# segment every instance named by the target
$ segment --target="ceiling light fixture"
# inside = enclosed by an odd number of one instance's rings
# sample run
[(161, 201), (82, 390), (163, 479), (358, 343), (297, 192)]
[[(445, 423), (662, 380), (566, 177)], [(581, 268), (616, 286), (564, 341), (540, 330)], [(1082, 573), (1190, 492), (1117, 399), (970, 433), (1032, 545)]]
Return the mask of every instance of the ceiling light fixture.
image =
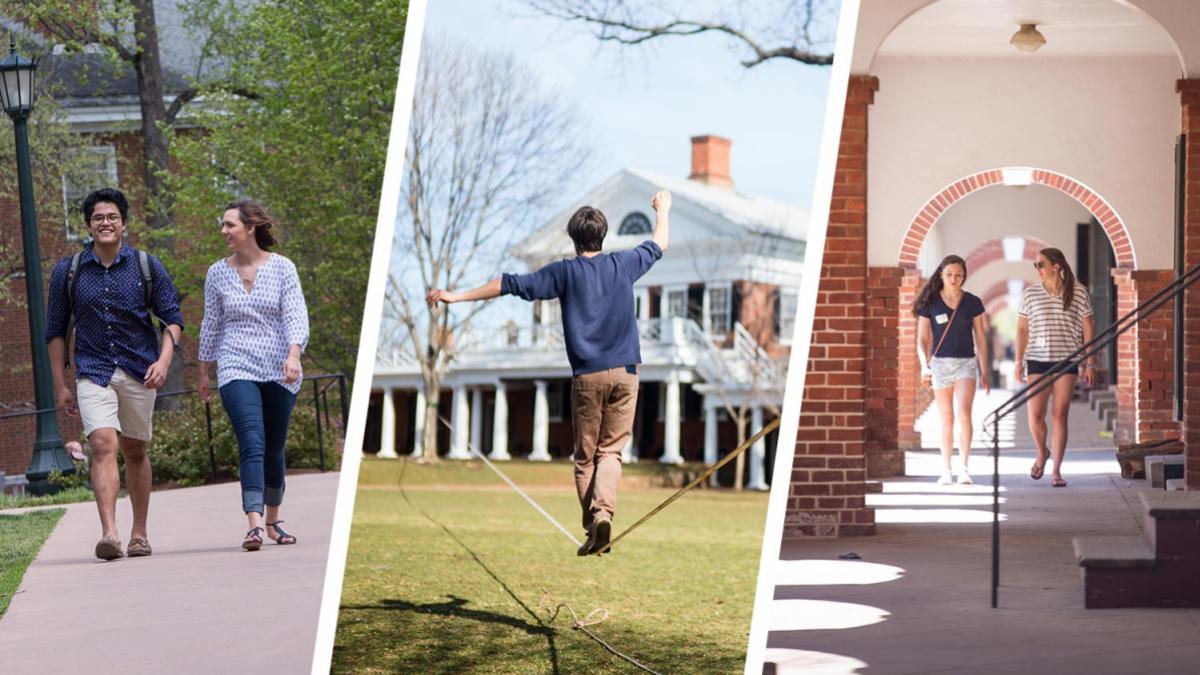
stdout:
[(1011, 36), (1010, 44), (1023, 53), (1031, 53), (1035, 52), (1047, 42), (1043, 34), (1037, 30), (1035, 23), (1022, 23), (1020, 29)]

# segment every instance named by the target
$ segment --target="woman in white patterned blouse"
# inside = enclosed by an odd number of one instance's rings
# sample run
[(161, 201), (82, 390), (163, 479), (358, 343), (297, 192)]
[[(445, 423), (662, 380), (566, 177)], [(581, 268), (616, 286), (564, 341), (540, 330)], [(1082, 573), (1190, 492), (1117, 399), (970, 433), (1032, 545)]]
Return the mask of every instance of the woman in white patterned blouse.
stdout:
[(221, 221), (221, 232), (232, 255), (210, 265), (205, 282), (205, 309), (201, 325), (199, 390), (204, 401), (211, 400), (208, 363), (216, 360), (218, 392), (238, 438), (243, 507), (250, 528), (241, 545), (251, 551), (261, 548), (264, 534), (279, 544), (296, 544), (296, 538), (280, 528), (279, 512), (285, 488), (284, 451), (291, 411), (302, 382), (300, 356), (308, 341), (308, 319), (305, 301), (293, 262), (269, 250), (277, 242), (271, 232), (274, 222), (262, 205), (244, 198), (228, 205)]

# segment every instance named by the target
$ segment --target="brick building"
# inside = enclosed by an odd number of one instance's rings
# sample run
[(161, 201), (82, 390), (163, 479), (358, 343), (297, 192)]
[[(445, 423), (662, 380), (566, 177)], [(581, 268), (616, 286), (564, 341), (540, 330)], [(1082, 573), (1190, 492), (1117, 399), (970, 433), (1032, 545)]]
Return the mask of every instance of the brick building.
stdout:
[[(634, 286), (643, 361), (633, 439), (625, 452), (627, 460), (713, 461), (736, 446), (737, 434), (726, 407), (751, 410), (750, 434), (769, 422), (782, 400), (786, 362), (805, 247), (806, 209), (736, 192), (729, 171), (729, 140), (713, 136), (692, 138), (692, 173), (685, 179), (625, 169), (585, 194), (518, 245), (513, 254), (531, 270), (575, 253), (564, 226), (573, 210), (586, 203), (604, 210), (611, 224), (605, 250), (630, 249), (651, 236), (654, 215), (648, 204), (651, 193), (664, 188), (673, 192), (670, 251)], [(452, 431), (444, 425), (438, 429), (440, 451), (455, 459), (468, 457), (467, 442), (496, 458), (519, 456), (542, 460), (569, 456), (573, 450), (569, 405), (570, 371), (563, 346), (557, 301), (534, 302), (530, 322), (495, 326), (479, 325), (463, 336), (440, 398), (440, 410), (449, 412)], [(424, 406), (419, 368), (402, 350), (381, 347), (363, 449), (386, 456), (419, 448), (422, 431), (414, 423), (416, 411)], [(750, 449), (747, 486), (763, 490), (768, 483), (773, 433)], [(502, 299), (495, 302), (522, 304), (520, 300)]]
[[(1045, 2), (985, 11), (967, 0), (863, 0), (857, 23), (818, 299), (783, 536), (789, 537), (873, 534), (876, 520), (865, 499), (868, 479), (904, 474), (904, 451), (920, 447), (913, 424), (929, 400), (921, 395), (911, 301), (942, 255), (954, 252), (969, 259), (967, 289), (981, 295), (996, 317), (1033, 277), (1029, 262), (1043, 245), (1061, 248), (1096, 300), (1098, 332), (1176, 277), (1179, 266), (1200, 263), (1200, 183), (1191, 174), (1200, 163), (1200, 6), (1166, 0), (1084, 0), (1071, 4)], [(1122, 336), (1115, 350), (1101, 357), (1101, 381), (1115, 389), (1120, 404), (1114, 440), (1118, 447), (1167, 439), (1185, 440), (1187, 489), (1200, 489), (1200, 302), (1200, 290), (1188, 292), (1181, 343), (1170, 306)], [(1022, 23), (1036, 20), (1047, 43), (1034, 53), (1019, 52), (1008, 40)]]

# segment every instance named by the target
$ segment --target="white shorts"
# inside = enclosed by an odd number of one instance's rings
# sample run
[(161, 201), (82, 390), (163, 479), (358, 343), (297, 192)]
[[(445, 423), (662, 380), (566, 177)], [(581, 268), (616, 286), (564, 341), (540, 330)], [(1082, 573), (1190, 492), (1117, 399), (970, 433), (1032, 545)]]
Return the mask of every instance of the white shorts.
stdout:
[(932, 375), (932, 388), (936, 390), (950, 387), (960, 380), (978, 380), (978, 365), (976, 357), (963, 358), (959, 357), (934, 357), (930, 364)]
[(85, 434), (89, 436), (98, 429), (113, 428), (122, 436), (150, 442), (152, 433), (152, 418), (157, 390), (145, 388), (142, 383), (118, 368), (114, 372), (108, 386), (102, 387), (84, 377), (77, 381), (77, 402)]

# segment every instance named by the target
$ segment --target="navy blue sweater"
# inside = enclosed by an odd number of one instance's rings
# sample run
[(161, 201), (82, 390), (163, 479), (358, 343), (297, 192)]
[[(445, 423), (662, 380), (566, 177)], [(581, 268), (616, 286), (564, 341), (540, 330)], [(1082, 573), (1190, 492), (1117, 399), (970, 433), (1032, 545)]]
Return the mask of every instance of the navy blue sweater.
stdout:
[(578, 375), (641, 363), (640, 346), (634, 304), (633, 284), (662, 256), (662, 249), (652, 241), (647, 241), (632, 249), (588, 257), (580, 256), (551, 263), (530, 274), (506, 274), (502, 275), (501, 292), (530, 300), (557, 298), (560, 302), (564, 336), (568, 358), (574, 375)]

